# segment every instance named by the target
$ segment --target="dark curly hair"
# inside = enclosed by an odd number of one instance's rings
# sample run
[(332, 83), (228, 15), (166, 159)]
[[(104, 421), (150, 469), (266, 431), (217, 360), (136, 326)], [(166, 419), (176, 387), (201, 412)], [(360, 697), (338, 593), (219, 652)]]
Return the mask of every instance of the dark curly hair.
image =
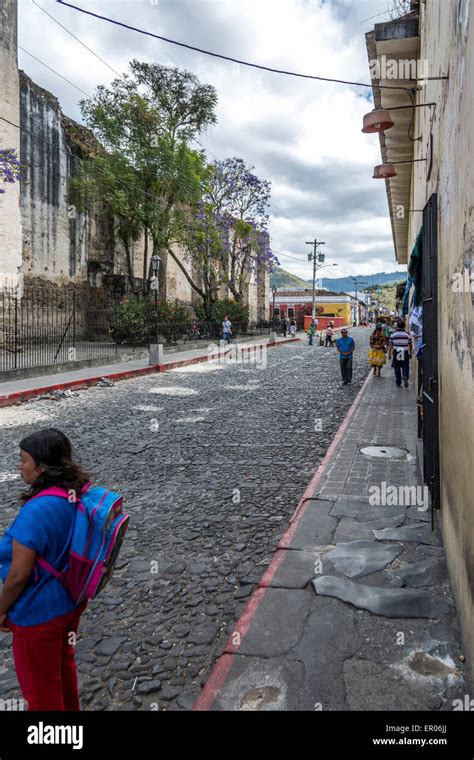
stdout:
[(20, 449), (31, 455), (37, 465), (42, 467), (43, 471), (30, 486), (29, 490), (20, 496), (23, 502), (35, 496), (41, 491), (52, 486), (57, 486), (80, 493), (84, 484), (91, 480), (91, 476), (78, 462), (74, 461), (71, 443), (63, 432), (55, 428), (44, 428), (33, 433), (22, 439), (19, 444)]

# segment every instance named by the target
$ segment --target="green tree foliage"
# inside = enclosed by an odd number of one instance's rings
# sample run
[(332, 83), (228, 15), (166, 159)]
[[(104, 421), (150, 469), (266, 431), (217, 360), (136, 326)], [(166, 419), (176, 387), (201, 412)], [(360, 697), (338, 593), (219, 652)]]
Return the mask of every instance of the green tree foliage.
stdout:
[(161, 289), (165, 293), (167, 257), (171, 245), (181, 236), (180, 227), (184, 220), (182, 208), (199, 201), (201, 180), (207, 170), (203, 153), (191, 150), (186, 141), (217, 120), (214, 111), (217, 101), (215, 90), (209, 85), (203, 85), (189, 72), (134, 60), (130, 65), (130, 73), (113, 81), (109, 88), (100, 85), (91, 99), (81, 101), (81, 109), (85, 121), (103, 147), (100, 155), (89, 159), (78, 174), (74, 189), (74, 198), (83, 197), (85, 203), (104, 202), (119, 220), (119, 233), (124, 244), (129, 245), (145, 233), (145, 249), (143, 276), (145, 285), (149, 280), (148, 234), (152, 238), (153, 252), (161, 254), (162, 264), (160, 269)]
[(248, 307), (244, 306), (241, 302), (229, 299), (223, 299), (214, 301), (210, 310), (207, 312), (203, 304), (195, 308), (198, 319), (205, 321), (211, 321), (216, 323), (219, 327), (225, 316), (227, 316), (233, 324), (238, 324), (245, 327), (248, 323), (249, 315)]

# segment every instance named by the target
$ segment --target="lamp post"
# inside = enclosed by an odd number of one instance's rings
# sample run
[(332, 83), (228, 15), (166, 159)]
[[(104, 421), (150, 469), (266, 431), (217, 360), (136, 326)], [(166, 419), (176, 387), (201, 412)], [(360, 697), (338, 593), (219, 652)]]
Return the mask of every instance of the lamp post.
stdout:
[(153, 274), (151, 285), (151, 289), (154, 290), (154, 300), (155, 322), (155, 343), (158, 344), (158, 298), (159, 282), (158, 278), (159, 272), (159, 268), (161, 261), (160, 257), (155, 253), (151, 258), (151, 263)]
[(277, 287), (273, 285), (272, 290), (273, 297), (272, 316), (272, 321), (273, 331), (275, 331), (275, 300), (277, 291)]

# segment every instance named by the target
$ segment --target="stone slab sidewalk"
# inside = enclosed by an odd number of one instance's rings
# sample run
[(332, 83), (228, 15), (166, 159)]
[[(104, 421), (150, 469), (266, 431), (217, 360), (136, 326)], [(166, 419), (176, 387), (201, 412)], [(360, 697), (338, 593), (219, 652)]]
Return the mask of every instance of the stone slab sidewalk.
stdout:
[[(416, 404), (413, 389), (397, 388), (389, 367), (381, 379), (369, 376), (300, 503), (271, 563), (247, 605), (193, 710), (324, 710), (453, 710), (453, 701), (467, 694), (463, 651), (436, 514), (434, 532), (431, 528), (431, 514), (422, 501), (421, 478), (416, 458), (417, 438)], [(374, 457), (360, 449), (382, 447), (382, 456)], [(399, 447), (398, 459), (388, 447)]]

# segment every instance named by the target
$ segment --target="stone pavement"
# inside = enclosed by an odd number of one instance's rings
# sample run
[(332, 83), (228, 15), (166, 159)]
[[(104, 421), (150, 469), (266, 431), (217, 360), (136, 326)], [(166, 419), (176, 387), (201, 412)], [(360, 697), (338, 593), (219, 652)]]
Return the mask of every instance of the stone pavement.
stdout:
[[(116, 383), (95, 385), (57, 398), (35, 398), (24, 404), (0, 408), (0, 534), (9, 526), (17, 514), (22, 487), (17, 469), (19, 440), (40, 427), (59, 427), (69, 436), (81, 461), (95, 481), (123, 494), (131, 523), (111, 583), (88, 607), (82, 618), (76, 649), (81, 701), (84, 710), (189, 710), (199, 694), (237, 621), (267, 568), (297, 504), (367, 375), (368, 329), (352, 330), (358, 347), (352, 386), (342, 385), (336, 350), (295, 340), (263, 353), (262, 362), (233, 361), (203, 362), (165, 372), (139, 376)], [(0, 698), (20, 698), (12, 657), (10, 633), (0, 633)]]
[[(116, 380), (162, 371), (179, 366), (206, 360), (208, 356), (207, 349), (209, 343), (204, 340), (202, 346), (193, 350), (176, 351), (164, 355), (163, 365), (155, 366), (150, 366), (148, 358), (144, 359), (136, 359), (120, 362), (104, 363), (103, 365), (60, 372), (53, 375), (47, 374), (4, 382), (0, 382), (0, 406), (5, 405), (63, 388), (77, 388), (96, 383), (101, 378)], [(268, 338), (264, 337), (248, 341), (233, 341), (232, 346), (238, 345), (239, 349), (268, 344)], [(290, 339), (277, 336), (275, 344), (285, 344)]]
[[(413, 389), (396, 388), (391, 368), (384, 368), (382, 378), (369, 377), (299, 505), (266, 573), (258, 585), (193, 709), (198, 710), (453, 710), (453, 699), (463, 699), (466, 691), (463, 651), (436, 513), (434, 533), (424, 491), (407, 488), (422, 485), (416, 458), (417, 432), (416, 406)], [(369, 447), (381, 447), (381, 456), (372, 456)], [(397, 453), (387, 447), (400, 447)]]

